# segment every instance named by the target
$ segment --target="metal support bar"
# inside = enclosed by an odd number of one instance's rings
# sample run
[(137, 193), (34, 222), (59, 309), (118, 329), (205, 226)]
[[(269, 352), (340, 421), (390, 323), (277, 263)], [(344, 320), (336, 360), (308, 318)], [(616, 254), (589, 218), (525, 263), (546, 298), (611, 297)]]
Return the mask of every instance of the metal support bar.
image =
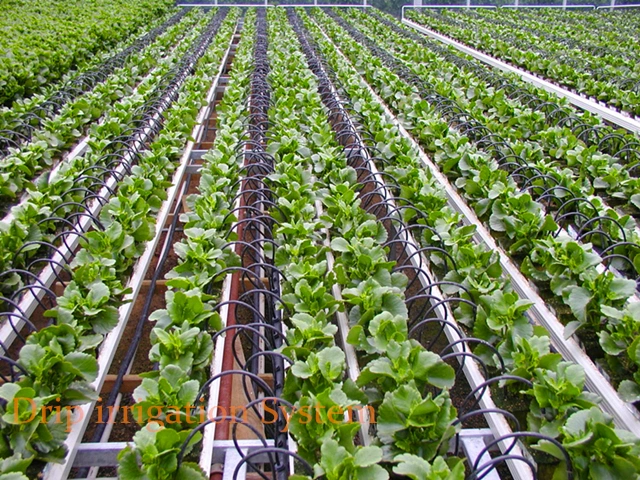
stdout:
[[(79, 446), (73, 467), (78, 468), (94, 466), (99, 467), (112, 467), (117, 465), (117, 454), (126, 447), (127, 442), (111, 442), (109, 443), (84, 443)], [(483, 446), (494, 440), (491, 430), (486, 428), (478, 429), (462, 429), (458, 435), (464, 451), (475, 452), (476, 456), (480, 452), (477, 448), (481, 442)], [(220, 464), (227, 464), (227, 451), (236, 451), (236, 446), (232, 440), (218, 441), (213, 444), (214, 452), (213, 463)], [(237, 440), (238, 445), (245, 455), (259, 449), (263, 449), (265, 444), (260, 440)], [(256, 455), (256, 463), (264, 461), (269, 459)], [(450, 452), (454, 449), (454, 438), (450, 445)], [(266, 440), (268, 446), (273, 446), (273, 440)], [(491, 479), (496, 478), (489, 475), (484, 478)]]
[[(350, 329), (348, 316), (345, 310), (344, 312), (337, 311), (335, 315), (338, 328), (338, 335), (340, 338), (340, 345), (345, 354), (347, 368), (347, 372), (351, 380), (355, 383), (360, 375), (361, 371), (358, 362), (358, 357), (356, 352), (354, 346), (349, 343), (347, 339)], [(367, 408), (360, 410), (364, 417), (359, 419), (360, 426), (359, 431), (362, 440), (363, 446), (368, 446), (371, 442), (371, 438), (369, 434), (370, 423), (369, 412)], [(325, 236), (323, 243), (327, 248), (326, 258), (327, 260), (327, 271), (333, 271), (335, 260), (330, 248), (330, 243), (329, 228), (324, 228)], [(335, 299), (341, 304), (343, 303), (342, 290), (336, 282), (332, 287), (332, 293)], [(316, 206), (317, 218), (321, 218), (323, 211), (321, 202), (317, 199)]]
[(205, 150), (195, 149), (191, 151), (191, 159), (194, 160), (201, 160), (203, 157), (208, 151), (209, 150)]
[(235, 472), (242, 459), (248, 452), (242, 448), (242, 452), (238, 452), (236, 448), (228, 448), (226, 450), (223, 473), (223, 480), (235, 480), (238, 478), (246, 478), (247, 468), (246, 463), (243, 464), (236, 474)]
[(610, 5), (608, 6), (599, 6), (595, 8), (599, 10), (602, 9), (609, 9), (611, 10), (615, 9), (636, 8), (640, 8), (640, 4), (617, 5), (616, 6), (615, 0), (612, 0)]
[(597, 7), (591, 4), (569, 5), (567, 4), (567, 0), (563, 0), (562, 5), (519, 5), (517, 1), (514, 5), (503, 5), (499, 8), (530, 8), (534, 9), (539, 8), (557, 8), (568, 9), (566, 8), (575, 9), (596, 9)]
[[(483, 451), (488, 443), (493, 441), (493, 435), (490, 429), (464, 429), (460, 434), (460, 443), (465, 454), (468, 459), (470, 464), (476, 463), (480, 465), (488, 464), (491, 460), (491, 455), (485, 451), (478, 462), (478, 457)], [(500, 480), (500, 476), (496, 470), (492, 469), (481, 477), (486, 480)]]

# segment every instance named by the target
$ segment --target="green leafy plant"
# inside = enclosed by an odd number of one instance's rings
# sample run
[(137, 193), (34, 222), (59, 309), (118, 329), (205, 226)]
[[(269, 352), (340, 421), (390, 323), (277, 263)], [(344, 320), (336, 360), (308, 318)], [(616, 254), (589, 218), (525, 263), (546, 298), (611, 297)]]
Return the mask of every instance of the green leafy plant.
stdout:
[[(592, 408), (573, 413), (562, 429), (563, 440), (562, 445), (570, 454), (574, 471), (579, 479), (611, 478), (635, 478), (640, 467), (638, 457), (640, 443), (636, 437), (625, 431), (614, 428), (612, 420), (597, 407)], [(555, 445), (542, 440), (535, 448), (550, 454), (564, 462), (564, 457)], [(566, 478), (566, 466), (561, 463), (557, 468), (556, 477), (561, 478)]]
[(321, 462), (314, 467), (315, 478), (325, 478), (328, 480), (339, 480), (345, 478), (363, 480), (387, 480), (389, 476), (382, 466), (377, 464), (381, 462), (383, 454), (381, 448), (375, 446), (359, 447), (354, 452), (350, 452), (335, 440), (329, 438), (322, 443), (321, 452)]
[(443, 454), (448, 448), (448, 440), (456, 433), (456, 428), (451, 424), (456, 417), (456, 412), (446, 391), (434, 397), (429, 393), (425, 397), (418, 390), (414, 381), (410, 381), (394, 390), (387, 392), (380, 407), (377, 420), (379, 437), (383, 444), (388, 446), (394, 454), (403, 453), (414, 453), (420, 457), (430, 459), (439, 454)]
[[(134, 437), (134, 446), (129, 446), (121, 451), (118, 456), (119, 465), (117, 474), (124, 480), (202, 480), (206, 478), (197, 464), (188, 462), (178, 463), (178, 456), (190, 433), (189, 429), (178, 433), (177, 431), (151, 423), (148, 427), (138, 431)], [(189, 441), (185, 450), (185, 455), (189, 454), (195, 444), (200, 441), (202, 435), (198, 432)]]
[(464, 462), (459, 459), (451, 458), (446, 461), (443, 457), (438, 456), (431, 463), (418, 456), (410, 454), (403, 454), (395, 457), (393, 462), (399, 462), (393, 469), (394, 473), (405, 476), (413, 480), (463, 480), (465, 476)]
[(193, 327), (185, 320), (181, 325), (173, 327), (167, 331), (161, 328), (154, 328), (152, 332), (152, 345), (149, 355), (149, 359), (154, 362), (158, 362), (160, 371), (172, 364), (179, 367), (185, 372), (195, 378), (202, 379), (206, 374), (204, 370), (210, 360), (213, 350), (213, 344), (210, 335), (196, 327)]

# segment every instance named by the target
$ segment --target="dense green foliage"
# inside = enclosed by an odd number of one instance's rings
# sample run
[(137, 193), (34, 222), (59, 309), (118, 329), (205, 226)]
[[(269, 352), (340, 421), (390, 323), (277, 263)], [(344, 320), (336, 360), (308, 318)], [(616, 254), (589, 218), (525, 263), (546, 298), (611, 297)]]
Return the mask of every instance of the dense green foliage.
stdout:
[[(605, 103), (609, 106), (636, 115), (640, 115), (640, 50), (637, 45), (637, 34), (631, 34), (630, 40), (614, 42), (593, 40), (601, 35), (596, 32), (609, 29), (607, 17), (590, 17), (586, 38), (576, 39), (568, 38), (564, 33), (568, 24), (573, 28), (575, 21), (560, 10), (538, 11), (532, 16), (507, 9), (492, 10), (484, 9), (469, 11), (468, 10), (410, 11), (408, 17), (484, 52), (551, 80), (567, 88)], [(640, 15), (629, 13), (618, 19), (625, 27), (629, 24), (636, 29), (640, 23)]]
[(53, 0), (42, 2), (27, 0), (3, 0), (0, 4), (0, 51), (5, 52), (0, 58), (0, 105), (11, 105), (12, 101), (39, 93), (61, 78), (71, 70), (81, 69), (95, 60), (96, 55), (115, 46), (156, 17), (166, 12), (174, 2), (167, 0), (141, 0), (134, 2), (126, 0)]

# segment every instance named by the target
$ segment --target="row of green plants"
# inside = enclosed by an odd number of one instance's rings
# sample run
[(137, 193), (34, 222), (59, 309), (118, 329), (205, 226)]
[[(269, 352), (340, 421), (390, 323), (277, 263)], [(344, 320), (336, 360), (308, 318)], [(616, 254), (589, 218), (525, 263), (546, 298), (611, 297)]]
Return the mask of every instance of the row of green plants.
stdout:
[[(190, 416), (188, 408), (199, 404), (198, 394), (209, 375), (209, 368), (214, 348), (211, 335), (223, 328), (223, 320), (213, 306), (219, 303), (220, 286), (224, 278), (219, 273), (241, 263), (231, 243), (236, 237), (228, 234), (237, 220), (231, 212), (238, 188), (242, 157), (237, 155), (238, 147), (246, 137), (246, 123), (249, 112), (247, 104), (252, 70), (252, 52), (255, 39), (255, 10), (250, 10), (244, 19), (241, 39), (234, 57), (230, 77), (220, 104), (216, 105), (217, 129), (213, 147), (203, 157), (198, 192), (187, 198), (188, 210), (181, 215), (185, 237), (173, 247), (178, 257), (178, 264), (167, 275), (166, 307), (152, 313), (148, 320), (155, 322), (151, 335), (150, 361), (157, 365), (157, 369), (141, 374), (143, 383), (134, 391), (135, 408), (142, 412), (136, 419), (141, 428), (134, 436), (133, 442), (119, 454), (119, 479), (128, 480), (145, 478), (150, 480), (173, 479), (195, 480), (205, 478), (197, 464), (187, 461), (178, 463), (178, 457), (190, 434), (202, 419), (195, 409)], [(209, 63), (209, 74), (199, 94), (204, 97), (218, 63)], [(203, 436), (199, 432), (188, 441), (184, 453), (188, 456)], [(233, 12), (224, 28), (225, 39), (234, 28), (238, 12)]]
[[(96, 177), (109, 178), (99, 169), (104, 168), (118, 168), (111, 153), (120, 146), (115, 139), (128, 133), (140, 118), (143, 106), (158, 90), (165, 75), (178, 63), (206, 26), (206, 21), (201, 21), (197, 25), (169, 55), (163, 58), (157, 68), (153, 70), (138, 85), (136, 93), (127, 97), (116, 103), (108, 116), (99, 124), (94, 125), (89, 137), (87, 149), (85, 153), (62, 163), (53, 175), (40, 176), (25, 201), (12, 208), (9, 215), (0, 225), (0, 270), (4, 271), (14, 268), (25, 268), (36, 255), (41, 254), (40, 245), (24, 246), (31, 241), (51, 241), (61, 227), (60, 222), (45, 220), (51, 217), (65, 218), (78, 207), (75, 202), (81, 202), (88, 193), (75, 187), (97, 187)], [(4, 294), (18, 290), (22, 285), (22, 278), (17, 274), (3, 276), (0, 288)], [(161, 201), (162, 196), (156, 195), (151, 201), (157, 206)], [(179, 37), (180, 31), (176, 30), (173, 34)], [(80, 182), (78, 178), (84, 174), (84, 178)]]
[[(521, 152), (519, 157), (526, 159), (527, 164), (531, 165), (543, 174), (556, 179), (558, 184), (571, 189), (574, 196), (578, 198), (582, 197), (589, 198), (593, 190), (583, 183), (578, 181), (566, 170), (562, 171), (559, 166), (547, 161), (538, 146), (529, 142), (515, 142), (509, 145), (517, 152)], [(593, 199), (591, 211), (582, 211), (586, 218), (598, 217), (603, 218), (610, 215), (612, 220), (606, 220), (612, 225), (619, 220), (620, 224), (615, 227), (615, 232), (611, 231), (611, 240), (618, 241), (627, 241), (633, 244), (638, 244), (637, 227), (633, 219), (628, 216), (621, 217), (598, 199)], [(435, 87), (436, 91), (444, 95), (448, 95), (462, 108), (470, 111), (473, 116), (485, 123), (482, 114), (452, 92), (456, 89), (456, 85), (449, 85), (455, 82), (455, 78), (440, 83), (446, 85), (441, 88)], [(490, 129), (504, 137), (509, 137), (509, 129), (495, 125), (490, 125)], [(626, 274), (633, 278), (637, 275), (636, 269), (629, 265), (616, 265), (621, 270), (627, 270)], [(638, 253), (637, 248), (632, 246), (627, 250), (616, 250), (616, 253), (628, 254), (632, 260)], [(405, 61), (417, 70), (424, 71), (416, 58)], [(375, 35), (379, 35), (383, 32), (387, 35), (391, 32), (386, 28), (382, 30), (374, 30)], [(394, 36), (390, 43), (406, 41), (403, 37)], [(434, 77), (430, 75), (427, 79), (433, 85), (439, 81)], [(569, 150), (567, 154), (570, 159), (576, 156), (576, 151)], [(406, 44), (404, 51), (409, 51), (415, 44)], [(373, 20), (368, 23), (376, 23), (378, 28), (382, 27), (379, 22)], [(553, 208), (549, 208), (550, 213), (554, 213)], [(454, 69), (452, 76), (458, 74)], [(608, 164), (614, 160), (609, 157)], [(602, 221), (601, 227), (607, 228)], [(616, 165), (618, 170), (623, 167)], [(371, 36), (370, 32), (363, 30)], [(422, 73), (423, 77), (428, 74)], [(534, 155), (537, 149), (538, 154)]]
[(565, 64), (578, 74), (587, 75), (596, 80), (610, 81), (623, 89), (634, 90), (633, 85), (637, 79), (637, 73), (634, 63), (621, 52), (617, 55), (604, 55), (602, 50), (595, 53), (586, 48), (580, 43), (567, 38), (555, 36), (548, 32), (546, 26), (542, 29), (531, 28), (523, 24), (517, 24), (502, 16), (502, 11), (495, 17), (479, 15), (475, 12), (465, 12), (459, 15), (435, 15), (441, 20), (459, 25), (461, 20), (468, 20), (472, 28), (479, 33), (490, 28), (494, 37), (522, 51), (529, 49), (540, 57), (548, 59), (553, 63)]
[[(539, 11), (539, 18), (546, 20), (548, 24), (557, 23), (559, 28), (563, 25), (570, 24), (574, 27), (571, 31), (565, 31), (565, 35), (579, 35), (583, 33), (592, 32), (596, 34), (591, 36), (591, 41), (609, 42), (604, 45), (615, 46), (625, 44), (631, 47), (635, 47), (634, 40), (639, 40), (638, 27), (640, 23), (640, 17), (636, 11), (627, 9), (576, 12), (571, 10), (546, 10)], [(529, 11), (523, 13), (530, 15)]]
[[(389, 261), (384, 246), (387, 236), (385, 228), (360, 207), (356, 171), (347, 165), (346, 157), (337, 144), (319, 95), (317, 80), (307, 66), (293, 31), (280, 11), (268, 11), (270, 72), (268, 76), (273, 93), (269, 119), (276, 119), (269, 133), (270, 140), (267, 150), (275, 157), (275, 173), (268, 177), (279, 207), (270, 213), (278, 223), (273, 236), (280, 245), (274, 261), (287, 280), (282, 284), (283, 300), (289, 314), (288, 345), (281, 351), (293, 361), (286, 375), (283, 398), (292, 403), (295, 412), (311, 409), (318, 415), (307, 422), (302, 414), (291, 415), (289, 430), (296, 441), (298, 453), (314, 467), (314, 478), (387, 479), (391, 473), (411, 478), (464, 479), (464, 466), (460, 459), (452, 458), (447, 461), (440, 455), (448, 451), (448, 441), (457, 431), (450, 423), (457, 417), (448, 392), (454, 380), (454, 370), (407, 335), (408, 314), (404, 303), (405, 275), (391, 272), (396, 262)], [(353, 341), (358, 348), (361, 373), (356, 382), (347, 377), (345, 352), (335, 343), (338, 328), (332, 321), (334, 313), (347, 308), (350, 321), (350, 336), (362, 341)], [(371, 445), (362, 445), (357, 436), (360, 425), (357, 417), (336, 420), (350, 409), (374, 411), (375, 439)], [(345, 301), (341, 305), (331, 293), (335, 284), (342, 290)], [(328, 252), (336, 259), (333, 268), (329, 269)], [(323, 241), (328, 232), (331, 239), (329, 247)]]
[[(564, 56), (568, 50), (566, 46), (556, 47), (538, 39), (535, 44), (526, 39), (519, 38), (514, 30), (506, 27), (500, 28), (494, 24), (485, 25), (477, 20), (462, 14), (448, 11), (441, 14), (425, 13), (408, 10), (407, 18), (437, 31), (525, 69), (553, 80), (564, 86), (604, 102), (613, 107), (635, 115), (640, 115), (640, 100), (638, 91), (634, 90), (632, 85), (638, 82), (638, 75), (630, 70), (623, 72), (618, 71), (584, 51), (580, 52), (579, 58), (568, 58)], [(621, 83), (620, 80), (629, 80), (631, 86)]]
[[(548, 127), (563, 126), (568, 142), (565, 146), (561, 136), (557, 138), (561, 142), (557, 148), (562, 153), (573, 148), (579, 143), (572, 138), (576, 136), (586, 142), (588, 146), (597, 145), (599, 150), (619, 158), (621, 162), (627, 161), (631, 170), (635, 163), (636, 159), (630, 160), (625, 147), (635, 144), (637, 136), (633, 133), (618, 127), (606, 125), (600, 117), (589, 112), (576, 108), (565, 98), (560, 97), (533, 84), (525, 81), (518, 74), (487, 69), (486, 65), (452, 47), (446, 47), (442, 44), (433, 48), (430, 46), (438, 43), (425, 38), (424, 44), (440, 55), (448, 51), (447, 59), (457, 57), (467, 62), (463, 68), (468, 72), (488, 81), (496, 91), (506, 90), (508, 98), (527, 108), (533, 106), (528, 102), (532, 95), (537, 98), (536, 105), (545, 112), (544, 118)], [(378, 16), (396, 24), (400, 28), (414, 35), (418, 35), (413, 28), (404, 25), (388, 15), (379, 14)], [(548, 151), (553, 158), (557, 151)]]
[(577, 42), (590, 53), (604, 58), (613, 64), (622, 64), (634, 69), (633, 59), (640, 55), (640, 51), (632, 36), (624, 33), (622, 22), (616, 22), (615, 28), (608, 22), (603, 21), (607, 18), (602, 15), (576, 15), (571, 17), (572, 28), (566, 29), (566, 22), (561, 20), (565, 16), (561, 10), (546, 9), (535, 13), (521, 11), (516, 12), (508, 11), (494, 12), (481, 10), (475, 13), (479, 16), (507, 22), (511, 25), (519, 24), (524, 29), (543, 35), (550, 35), (554, 39), (561, 42), (569, 40), (573, 45)]
[(0, 23), (3, 33), (0, 43), (0, 49), (8, 54), (2, 56), (0, 63), (0, 105), (10, 106), (14, 101), (40, 93), (49, 85), (58, 81), (71, 70), (80, 70), (92, 61), (95, 55), (112, 48), (146, 24), (170, 10), (174, 3), (167, 0), (145, 0), (133, 3), (122, 0), (73, 0), (69, 2), (56, 1), (39, 4), (25, 0), (11, 0), (3, 3), (0, 9)]
[[(563, 361), (561, 356), (551, 352), (548, 335), (542, 328), (531, 326), (525, 315), (530, 303), (511, 291), (508, 282), (503, 278), (497, 254), (470, 242), (475, 227), (463, 225), (459, 216), (446, 209), (446, 201), (440, 189), (417, 161), (417, 156), (385, 118), (378, 100), (364, 90), (355, 69), (335, 53), (335, 46), (324, 38), (316, 25), (306, 19), (306, 24), (322, 47), (323, 53), (347, 90), (355, 111), (365, 120), (384, 158), (389, 161), (384, 170), (394, 175), (401, 186), (401, 197), (406, 198), (426, 214), (413, 220), (432, 227), (444, 241), (444, 247), (457, 268), (443, 278), (463, 284), (464, 291), (445, 289), (445, 294), (465, 296), (478, 304), (477, 312), (469, 311), (461, 303), (454, 316), (479, 338), (487, 338), (497, 345), (506, 363), (507, 370), (532, 382), (534, 387), (527, 389), (520, 383), (508, 387), (513, 394), (523, 394), (530, 399), (528, 419), (528, 428), (560, 440), (568, 451), (579, 478), (599, 478), (596, 473), (608, 472), (614, 476), (630, 471), (637, 472), (640, 467), (634, 457), (640, 445), (637, 439), (632, 440), (628, 432), (614, 429), (610, 418), (603, 416), (597, 406), (597, 398), (584, 391), (584, 373), (579, 366)], [(316, 19), (331, 38), (341, 45), (349, 56), (353, 52), (352, 60), (357, 69), (392, 106), (406, 105), (405, 113), (416, 104), (404, 94), (403, 82), (381, 69), (365, 51), (320, 12), (314, 12)], [(558, 450), (548, 442), (540, 442), (534, 447), (563, 459)], [(486, 350), (479, 348), (474, 352), (484, 357), (489, 364), (496, 359)], [(432, 268), (448, 260), (431, 256)], [(610, 450), (603, 447), (604, 438), (613, 439)], [(561, 462), (557, 469), (558, 476), (567, 470)], [(427, 244), (433, 244), (438, 238), (421, 238)], [(393, 143), (388, 142), (393, 137), (399, 139)]]
[[(385, 81), (385, 91), (378, 86), (378, 91), (394, 110), (403, 114), (409, 128), (446, 175), (454, 181), (457, 188), (505, 248), (520, 265), (522, 272), (538, 283), (548, 297), (557, 300), (556, 308), (566, 326), (565, 336), (569, 337), (579, 330), (582, 339), (588, 342), (586, 348), (594, 359), (603, 358), (613, 381), (621, 387), (620, 393), (628, 401), (636, 401), (639, 397), (635, 378), (637, 370), (635, 350), (636, 334), (628, 338), (617, 350), (609, 347), (611, 335), (618, 339), (637, 329), (640, 319), (626, 315), (623, 322), (609, 315), (610, 311), (603, 306), (630, 312), (625, 308), (635, 300), (636, 281), (621, 278), (612, 271), (599, 268), (603, 260), (594, 250), (592, 244), (578, 242), (565, 233), (557, 234), (558, 226), (541, 204), (533, 200), (529, 193), (521, 191), (507, 171), (503, 170), (492, 156), (476, 147), (469, 139), (449, 126), (426, 101), (417, 97), (413, 88), (383, 66), (379, 59), (360, 46), (360, 55), (367, 55), (371, 66), (364, 76), (375, 86)], [(397, 85), (400, 93), (389, 91), (390, 84)], [(357, 67), (361, 69), (362, 61), (351, 57)], [(609, 211), (615, 220), (615, 212)]]
[(0, 127), (4, 129), (16, 124), (19, 120), (28, 118), (29, 123), (35, 119), (29, 117), (30, 113), (42, 118), (43, 113), (39, 110), (45, 102), (58, 94), (71, 84), (84, 76), (96, 71), (105, 66), (108, 62), (138, 41), (155, 28), (159, 27), (172, 16), (176, 14), (175, 10), (169, 9), (163, 14), (155, 18), (143, 26), (129, 37), (121, 41), (113, 48), (97, 52), (86, 66), (76, 71), (70, 71), (62, 77), (60, 81), (45, 85), (43, 93), (37, 94), (30, 97), (14, 101), (11, 107), (0, 107)]
[(154, 237), (156, 230), (156, 216), (161, 206), (153, 200), (158, 194), (164, 196), (182, 147), (188, 139), (212, 76), (229, 42), (235, 19), (230, 18), (219, 32), (211, 46), (198, 63), (197, 72), (182, 84), (179, 97), (165, 112), (164, 128), (142, 154), (130, 173), (120, 184), (117, 192), (102, 209), (99, 218), (105, 230), (93, 230), (85, 234), (80, 247), (68, 268), (71, 277), (53, 308), (44, 315), (55, 320), (51, 325), (30, 334), (19, 352), (17, 363), (20, 375), (16, 381), (4, 383), (0, 388), (0, 439), (1, 473), (15, 479), (34, 478), (44, 462), (62, 463), (66, 455), (65, 440), (74, 421), (74, 407), (98, 400), (98, 394), (92, 384), (99, 374), (97, 358), (102, 340), (120, 322), (119, 307), (123, 305), (130, 289), (124, 286), (136, 261), (143, 253), (146, 242)]
[[(634, 76), (635, 63), (628, 53), (618, 50), (610, 50), (605, 44), (595, 51), (581, 41), (552, 33), (552, 25), (542, 24), (538, 22), (532, 22), (525, 19), (520, 24), (516, 24), (508, 14), (495, 16), (487, 15), (479, 15), (474, 12), (471, 16), (478, 19), (483, 24), (492, 24), (500, 28), (506, 27), (515, 31), (518, 39), (522, 39), (526, 42), (540, 42), (545, 46), (550, 46), (555, 49), (566, 47), (565, 56), (579, 59), (583, 51), (587, 53), (587, 64), (607, 65), (608, 71), (622, 74), (629, 73)], [(615, 42), (611, 47), (615, 47)]]
[[(370, 38), (382, 39), (381, 44), (422, 79), (430, 84), (440, 95), (452, 99), (464, 111), (509, 142), (509, 146), (530, 164), (542, 172), (558, 180), (560, 185), (567, 185), (578, 198), (597, 195), (630, 205), (631, 210), (635, 212), (640, 208), (640, 180), (631, 173), (628, 165), (624, 165), (617, 159), (598, 150), (598, 146), (588, 146), (567, 128), (549, 124), (544, 113), (526, 107), (516, 100), (509, 99), (504, 91), (492, 87), (472, 73), (465, 71), (446, 61), (417, 42), (395, 32), (370, 15), (357, 12), (348, 19)], [(628, 241), (640, 241), (634, 226), (626, 232)], [(589, 115), (581, 115), (584, 119), (588, 122)]]
[[(119, 103), (133, 98), (132, 108), (144, 98), (135, 99), (134, 89), (153, 69), (157, 68), (186, 35), (200, 23), (204, 23), (202, 15), (198, 10), (193, 10), (182, 22), (170, 28), (152, 45), (128, 59), (126, 64), (93, 90), (66, 104), (57, 116), (44, 121), (42, 128), (34, 133), (31, 141), (16, 148), (10, 148), (10, 154), (0, 160), (0, 202), (5, 203), (4, 209), (14, 200), (36, 186), (29, 181), (37, 174), (49, 168), (83, 136), (92, 124), (103, 117), (103, 124), (108, 124), (112, 120), (110, 112), (118, 112)], [(11, 125), (6, 125), (5, 129), (11, 129)]]

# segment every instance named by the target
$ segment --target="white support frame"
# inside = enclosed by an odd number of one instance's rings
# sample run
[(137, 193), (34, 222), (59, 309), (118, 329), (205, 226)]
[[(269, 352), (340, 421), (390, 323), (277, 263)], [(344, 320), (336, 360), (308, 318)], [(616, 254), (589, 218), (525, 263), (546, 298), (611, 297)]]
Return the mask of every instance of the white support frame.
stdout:
[(636, 4), (618, 5), (615, 2), (615, 0), (611, 0), (611, 4), (608, 6), (599, 6), (595, 8), (598, 10), (602, 10), (607, 9), (612, 10), (617, 9), (636, 8), (640, 8), (640, 4)]
[[(80, 446), (74, 465), (75, 468), (92, 467), (112, 467), (117, 465), (117, 455), (126, 446), (126, 442), (112, 442), (110, 443), (85, 443)], [(494, 439), (492, 432), (485, 428), (462, 429), (459, 434), (459, 442), (462, 450), (472, 464), (476, 460), (478, 455), (485, 446)], [(228, 472), (232, 475), (240, 459), (239, 455), (233, 455), (237, 453), (235, 443), (231, 440), (225, 441), (215, 440), (212, 446), (213, 455), (211, 462), (224, 465), (224, 472)], [(264, 444), (259, 440), (238, 440), (238, 445), (245, 454), (264, 448)], [(495, 472), (491, 472), (486, 475), (486, 480), (493, 480)], [(450, 443), (450, 452), (455, 448), (455, 437)], [(255, 456), (256, 462), (268, 461), (268, 457), (261, 460), (260, 456)], [(241, 473), (236, 480), (245, 480), (245, 476)], [(103, 480), (117, 480), (114, 476), (100, 479)], [(484, 453), (483, 458), (489, 460), (489, 453)], [(272, 446), (273, 442), (267, 439), (267, 445)], [(226, 476), (222, 478), (232, 478)]]
[[(510, 5), (472, 5), (469, 0), (466, 0), (467, 3), (463, 5), (447, 5), (443, 4), (423, 5), (422, 0), (414, 0), (414, 4), (402, 5), (402, 19), (405, 19), (405, 8), (449, 9), (467, 9), (471, 8), (486, 9), (500, 9), (504, 8), (511, 9), (539, 9), (543, 8), (570, 9), (611, 9), (615, 4), (615, 0), (611, 0), (613, 5), (607, 6), (598, 6), (591, 4), (581, 4), (573, 5), (567, 4), (568, 0), (563, 0), (561, 5), (544, 4), (536, 5), (521, 5), (518, 0), (514, 0), (515, 3)], [(636, 7), (640, 7), (640, 3), (626, 6), (617, 6), (621, 8), (627, 7), (629, 8)], [(421, 3), (416, 3), (418, 1)]]
[(499, 8), (507, 8), (516, 9), (521, 8), (526, 9), (547, 8), (573, 9), (596, 9), (596, 6), (591, 4), (585, 4), (571, 5), (567, 4), (567, 0), (563, 0), (562, 5), (520, 5), (517, 3), (513, 5), (503, 5)]

